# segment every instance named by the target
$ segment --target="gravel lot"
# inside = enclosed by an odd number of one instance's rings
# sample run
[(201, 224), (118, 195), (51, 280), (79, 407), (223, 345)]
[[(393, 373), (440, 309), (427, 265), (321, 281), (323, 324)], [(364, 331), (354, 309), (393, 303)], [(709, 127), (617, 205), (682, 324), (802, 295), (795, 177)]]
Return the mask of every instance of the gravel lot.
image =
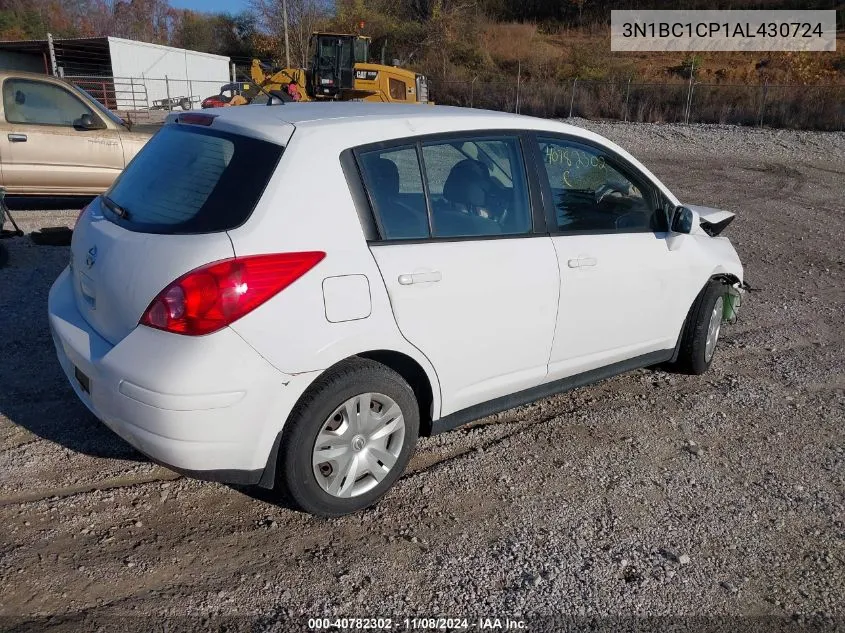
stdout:
[[(322, 521), (267, 502), (252, 492), (186, 479), (150, 463), (102, 426), (78, 403), (55, 361), (45, 315), (48, 287), (68, 260), (67, 247), (37, 247), (27, 239), (11, 242), (11, 266), (0, 271), (0, 466), (0, 630), (305, 630), (309, 616), (389, 617), (403, 626), (406, 616), (525, 619), (528, 630), (776, 630), (845, 630), (845, 135), (721, 127), (578, 122), (620, 142), (641, 159), (683, 199), (739, 212), (728, 232), (744, 260), (748, 280), (761, 291), (748, 298), (738, 323), (726, 328), (711, 372), (700, 378), (643, 370), (485, 419), (472, 427), (423, 440), (409, 472), (376, 508), (355, 516)], [(75, 212), (17, 212), (22, 229), (73, 222)]]

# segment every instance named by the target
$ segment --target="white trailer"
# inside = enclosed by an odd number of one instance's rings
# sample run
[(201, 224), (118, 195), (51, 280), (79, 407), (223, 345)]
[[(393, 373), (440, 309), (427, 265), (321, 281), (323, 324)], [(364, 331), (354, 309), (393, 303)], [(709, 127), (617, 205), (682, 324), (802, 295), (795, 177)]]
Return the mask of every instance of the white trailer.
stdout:
[[(167, 100), (178, 106), (184, 98), (193, 104), (207, 97), (218, 93), (220, 86), (230, 81), (230, 61), (228, 57), (166, 46), (112, 37), (107, 37), (114, 80), (139, 82), (146, 86), (147, 107), (154, 107), (154, 102)], [(117, 94), (117, 109), (127, 109), (138, 107), (131, 98), (122, 97)]]

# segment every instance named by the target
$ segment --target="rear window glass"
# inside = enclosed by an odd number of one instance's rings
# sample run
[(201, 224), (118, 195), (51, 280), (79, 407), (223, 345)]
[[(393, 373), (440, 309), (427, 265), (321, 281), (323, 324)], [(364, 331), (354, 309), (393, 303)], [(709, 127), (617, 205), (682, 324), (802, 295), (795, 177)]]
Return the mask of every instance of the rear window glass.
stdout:
[(198, 233), (224, 231), (241, 225), (253, 211), (283, 152), (283, 148), (270, 142), (211, 129), (170, 123), (152, 137), (105, 195), (112, 210), (118, 209), (120, 213), (109, 213), (108, 217), (118, 224), (131, 230), (154, 233)]

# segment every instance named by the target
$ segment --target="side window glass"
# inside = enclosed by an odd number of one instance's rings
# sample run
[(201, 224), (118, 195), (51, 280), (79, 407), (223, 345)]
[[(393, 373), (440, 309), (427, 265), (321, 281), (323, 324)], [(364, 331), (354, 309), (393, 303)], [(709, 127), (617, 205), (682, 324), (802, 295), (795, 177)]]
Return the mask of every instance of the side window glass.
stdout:
[(73, 126), (73, 122), (85, 114), (93, 114), (88, 106), (65, 89), (48, 83), (28, 80), (8, 79), (3, 83), (3, 98), (6, 121), (13, 123), (22, 123), (67, 126)]
[(614, 167), (607, 155), (600, 150), (561, 140), (539, 138), (540, 151), (554, 202), (556, 223), (562, 232), (643, 232), (664, 230), (665, 219), (659, 209), (653, 209), (647, 190), (640, 184), (630, 179)]
[(382, 239), (424, 239), (429, 237), (428, 217), (419, 164), (415, 147), (411, 146), (397, 149), (367, 152), (360, 155), (360, 165), (363, 172), (365, 185), (379, 220)]
[(518, 138), (485, 138), (442, 141), (424, 144), (422, 150), (432, 211), (432, 228), (434, 237), (465, 237), (507, 234), (524, 234), (531, 231), (531, 216), (527, 182)]

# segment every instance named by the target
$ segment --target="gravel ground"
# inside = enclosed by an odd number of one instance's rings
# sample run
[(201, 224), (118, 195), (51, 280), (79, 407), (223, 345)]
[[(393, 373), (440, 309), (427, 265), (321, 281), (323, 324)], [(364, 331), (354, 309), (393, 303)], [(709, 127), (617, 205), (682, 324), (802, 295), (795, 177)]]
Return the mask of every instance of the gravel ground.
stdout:
[[(748, 280), (761, 291), (749, 297), (737, 324), (726, 328), (712, 370), (699, 378), (646, 369), (501, 414), (469, 427), (422, 441), (408, 473), (375, 509), (342, 519), (320, 520), (271, 504), (256, 493), (185, 479), (144, 459), (101, 425), (77, 402), (55, 362), (45, 316), (47, 288), (69, 258), (66, 247), (36, 247), (26, 239), (11, 242), (11, 266), (0, 271), (0, 332), (5, 340), (0, 371), (0, 630), (306, 630), (309, 617), (388, 617), (405, 629), (405, 617), (506, 618), (524, 621), (528, 630), (845, 630), (845, 284), (845, 135), (720, 127), (577, 122), (612, 138), (637, 155), (685, 201), (736, 210), (739, 216), (728, 230), (744, 261)], [(24, 229), (72, 222), (76, 212), (16, 214)]]

